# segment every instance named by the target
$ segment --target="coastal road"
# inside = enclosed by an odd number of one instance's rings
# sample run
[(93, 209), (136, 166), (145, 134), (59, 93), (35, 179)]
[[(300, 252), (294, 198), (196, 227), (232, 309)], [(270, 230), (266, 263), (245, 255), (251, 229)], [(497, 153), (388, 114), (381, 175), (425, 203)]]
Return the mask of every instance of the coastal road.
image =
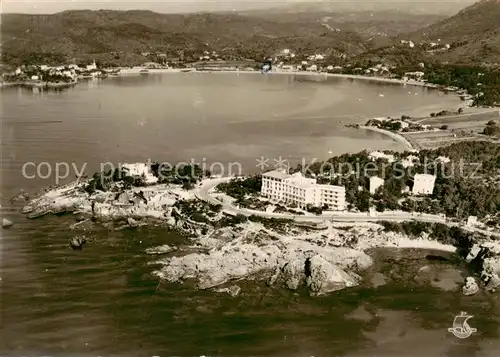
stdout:
[(207, 180), (196, 188), (195, 196), (199, 199), (215, 205), (221, 205), (224, 212), (234, 215), (240, 214), (246, 216), (255, 215), (268, 218), (292, 219), (299, 222), (329, 221), (348, 222), (368, 222), (387, 221), (398, 222), (415, 220), (416, 221), (431, 223), (441, 223), (451, 227), (455, 226), (460, 227), (471, 232), (476, 232), (500, 238), (500, 233), (491, 232), (474, 227), (466, 227), (458, 223), (447, 220), (445, 216), (415, 213), (401, 212), (387, 212), (389, 213), (377, 212), (374, 217), (366, 213), (352, 213), (342, 212), (319, 215), (304, 215), (282, 214), (259, 211), (239, 208), (227, 202), (222, 202), (209, 193), (219, 184), (231, 180), (231, 177), (220, 178)]

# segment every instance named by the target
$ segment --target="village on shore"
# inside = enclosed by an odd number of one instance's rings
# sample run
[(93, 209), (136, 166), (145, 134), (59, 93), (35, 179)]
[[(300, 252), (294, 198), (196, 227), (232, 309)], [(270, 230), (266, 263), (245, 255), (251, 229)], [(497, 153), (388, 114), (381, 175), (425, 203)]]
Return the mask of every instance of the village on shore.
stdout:
[[(103, 67), (93, 62), (85, 65), (67, 64), (52, 66), (45, 64), (37, 64), (21, 65), (14, 70), (3, 75), (2, 86), (17, 85), (22, 85), (30, 87), (44, 87), (52, 88), (73, 86), (78, 80), (101, 79), (125, 75), (138, 74), (199, 71), (204, 72), (230, 72), (251, 73), (260, 71), (260, 64), (253, 61), (221, 61), (204, 55), (200, 62), (183, 64), (176, 62), (168, 64), (164, 62), (146, 62), (142, 65), (131, 67)], [(402, 77), (392, 72), (397, 68), (393, 66), (387, 66), (380, 63), (372, 66), (358, 67), (348, 64), (344, 66), (319, 64), (323, 59), (323, 55), (318, 54), (310, 56), (299, 64), (287, 64), (275, 57), (272, 69), (272, 73), (343, 75), (364, 78), (369, 78), (416, 85), (423, 85), (436, 88), (440, 86), (429, 83), (424, 79), (425, 74), (423, 70), (425, 65), (421, 62), (422, 71), (405, 72)], [(464, 97), (464, 100), (470, 100), (465, 91), (453, 86), (443, 87), (443, 90), (457, 92)], [(284, 56), (290, 56), (289, 50), (284, 50)]]
[[(142, 74), (168, 72), (208, 71), (212, 72), (223, 71), (256, 72), (260, 70), (261, 63), (246, 59), (236, 59), (230, 60), (221, 56), (215, 51), (204, 51), (197, 62), (185, 62), (182, 57), (168, 57), (166, 53), (146, 52), (140, 54), (147, 60), (141, 65), (130, 67), (111, 67), (98, 64), (95, 60), (90, 63), (82, 64), (71, 63), (52, 65), (31, 62), (22, 64), (11, 71), (3, 74), (0, 82), (2, 86), (19, 85), (42, 88), (62, 88), (72, 86), (80, 80), (101, 79), (131, 74)], [(426, 78), (426, 65), (422, 62), (412, 71), (408, 71), (393, 65), (389, 65), (382, 62), (378, 63), (364, 64), (359, 63), (329, 64), (326, 55), (319, 53), (306, 55), (295, 53), (290, 49), (285, 49), (264, 60), (271, 62), (273, 73), (299, 73), (341, 75), (369, 78), (440, 88), (444, 90), (457, 92), (467, 101), (472, 100), (472, 96), (467, 94), (466, 89), (451, 85), (434, 84)], [(403, 46), (408, 46), (407, 42), (402, 41)], [(482, 96), (482, 93), (475, 93), (476, 96)], [(432, 49), (438, 44), (431, 44)]]

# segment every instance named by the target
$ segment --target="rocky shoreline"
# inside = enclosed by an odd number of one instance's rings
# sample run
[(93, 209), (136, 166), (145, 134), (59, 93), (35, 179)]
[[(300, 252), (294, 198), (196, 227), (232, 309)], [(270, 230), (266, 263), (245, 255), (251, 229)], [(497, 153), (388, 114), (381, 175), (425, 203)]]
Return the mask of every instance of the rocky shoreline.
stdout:
[(194, 238), (192, 247), (203, 251), (180, 256), (173, 255), (154, 262), (163, 266), (155, 272), (157, 276), (170, 282), (181, 282), (187, 280), (195, 280), (199, 289), (208, 289), (217, 287), (243, 279), (261, 280), (272, 286), (282, 286), (292, 290), (307, 286), (312, 295), (322, 295), (334, 291), (358, 285), (362, 279), (360, 274), (372, 266), (373, 262), (368, 252), (371, 248), (384, 247), (406, 248), (417, 247), (455, 251), (454, 247), (423, 239), (413, 241), (401, 235), (384, 232), (383, 227), (377, 224), (357, 224), (355, 228), (347, 223), (326, 222), (308, 225), (297, 225), (293, 223), (287, 223), (280, 227), (270, 228), (268, 223), (248, 222), (236, 226), (214, 230), (208, 234)]
[(17, 86), (31, 88), (39, 88), (44, 89), (42, 88), (53, 89), (59, 89), (68, 88), (74, 86), (78, 83), (77, 81), (65, 82), (31, 82), (28, 81), (24, 82), (2, 82), (0, 88), (3, 87), (15, 87)]
[[(456, 244), (443, 244), (424, 233), (414, 237), (386, 230), (383, 225), (376, 223), (333, 222), (328, 220), (312, 222), (295, 222), (291, 220), (253, 216), (227, 215), (221, 208), (196, 199), (196, 188), (184, 189), (182, 185), (166, 184), (155, 184), (150, 186), (124, 188), (118, 184), (109, 191), (86, 192), (89, 180), (75, 182), (46, 192), (29, 202), (21, 211), (33, 219), (48, 214), (74, 214), (78, 221), (71, 228), (79, 230), (90, 219), (100, 221), (125, 220), (124, 228), (133, 229), (146, 224), (146, 219), (154, 219), (169, 227), (185, 233), (192, 243), (186, 248), (163, 246), (151, 249), (145, 253), (163, 255), (153, 263), (161, 266), (153, 273), (163, 280), (173, 283), (194, 281), (198, 289), (213, 289), (235, 295), (240, 290), (233, 284), (239, 280), (258, 280), (274, 286), (282, 286), (294, 290), (305, 286), (314, 295), (320, 295), (361, 284), (361, 274), (374, 263), (369, 254), (370, 249), (382, 247), (435, 249), (458, 253), (465, 259), (480, 281), (479, 284), (489, 290), (500, 288), (500, 243), (481, 235), (463, 232), (463, 238), (455, 239)], [(470, 279), (464, 293), (477, 292)]]

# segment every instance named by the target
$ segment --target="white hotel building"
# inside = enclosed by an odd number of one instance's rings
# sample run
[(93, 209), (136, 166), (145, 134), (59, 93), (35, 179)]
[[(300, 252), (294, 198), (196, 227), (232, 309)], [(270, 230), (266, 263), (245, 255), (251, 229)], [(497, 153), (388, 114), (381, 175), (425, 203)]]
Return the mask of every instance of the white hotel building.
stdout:
[(414, 177), (414, 181), (413, 185), (412, 192), (415, 195), (431, 195), (433, 192), (435, 184), (436, 179), (436, 175), (424, 174), (415, 174)]
[(345, 209), (345, 187), (325, 184), (317, 184), (315, 179), (305, 177), (299, 172), (291, 175), (281, 171), (273, 171), (262, 174), (262, 183), (261, 194), (273, 201), (280, 201), (288, 204), (293, 203), (304, 210), (309, 205), (320, 207), (327, 205), (329, 210), (335, 210), (340, 211)]

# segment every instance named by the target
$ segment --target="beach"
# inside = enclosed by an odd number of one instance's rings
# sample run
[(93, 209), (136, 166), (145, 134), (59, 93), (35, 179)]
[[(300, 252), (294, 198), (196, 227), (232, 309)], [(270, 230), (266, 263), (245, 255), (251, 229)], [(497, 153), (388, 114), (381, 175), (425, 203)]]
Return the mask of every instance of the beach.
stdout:
[[(390, 78), (373, 76), (357, 75), (334, 73), (303, 71), (285, 71), (273, 70), (265, 74), (267, 75), (291, 75), (314, 76), (332, 77), (352, 79), (357, 79), (380, 82), (406, 85), (421, 86), (431, 88), (438, 88), (439, 86), (421, 81)], [(182, 72), (191, 73), (195, 72), (204, 73), (229, 73), (252, 74), (263, 74), (259, 71), (241, 70), (196, 70), (195, 68), (177, 69), (172, 68), (166, 69), (154, 69), (142, 68), (120, 68), (119, 75), (145, 74), (140, 72), (142, 70), (146, 70), (150, 73), (154, 74), (161, 73), (177, 73)]]

